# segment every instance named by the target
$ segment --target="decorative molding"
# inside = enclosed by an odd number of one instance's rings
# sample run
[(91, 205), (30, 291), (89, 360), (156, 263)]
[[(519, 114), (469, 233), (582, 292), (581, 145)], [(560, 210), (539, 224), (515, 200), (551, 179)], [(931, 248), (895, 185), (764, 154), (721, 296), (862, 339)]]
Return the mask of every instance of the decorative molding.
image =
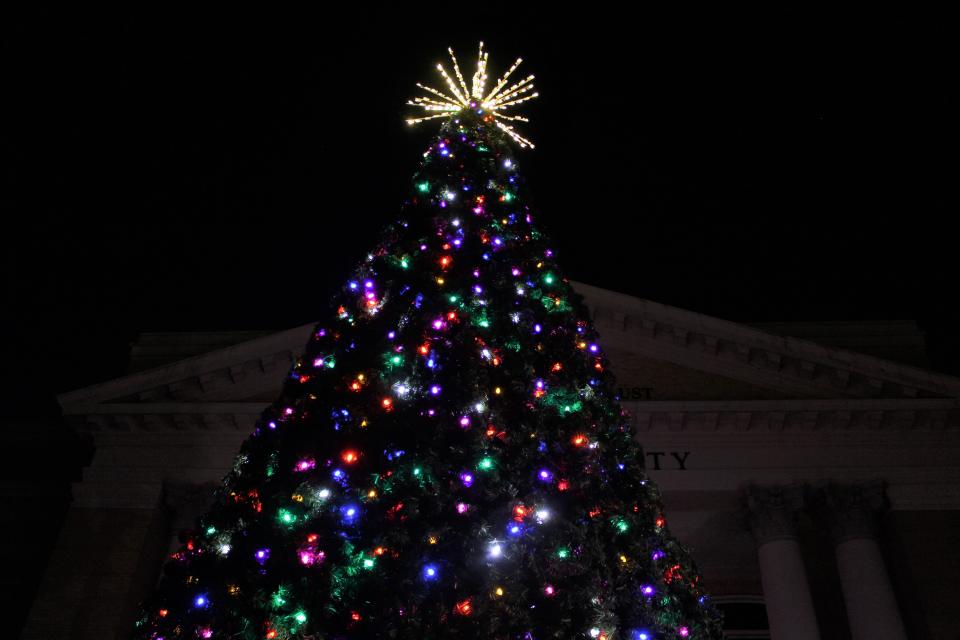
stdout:
[(662, 431), (799, 431), (861, 430), (868, 431), (929, 429), (938, 430), (960, 428), (960, 400), (950, 399), (806, 399), (714, 401), (621, 401), (632, 424), (639, 432)]
[[(815, 399), (686, 401), (622, 401), (630, 422), (639, 432), (662, 431), (756, 431), (846, 431), (955, 430), (960, 429), (960, 399), (904, 399)], [(132, 402), (126, 403), (83, 404), (64, 407), (64, 415), (82, 418), (76, 421), (79, 428), (90, 431), (110, 430), (121, 431), (196, 429), (237, 431), (252, 429), (256, 420), (269, 403), (261, 402)]]

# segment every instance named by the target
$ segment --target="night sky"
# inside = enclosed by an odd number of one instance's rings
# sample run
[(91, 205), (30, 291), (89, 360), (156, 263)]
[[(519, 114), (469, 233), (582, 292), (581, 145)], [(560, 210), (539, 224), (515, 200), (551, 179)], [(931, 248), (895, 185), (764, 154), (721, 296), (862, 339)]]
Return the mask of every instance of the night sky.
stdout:
[(481, 2), (460, 13), (408, 3), (402, 9), (358, 11), (349, 16), (239, 13), (234, 9), (100, 14), (40, 12), (0, 20), (3, 42), (2, 208), (4, 415), (56, 415), (55, 393), (122, 375), (129, 344), (141, 330), (284, 329), (317, 319), (330, 295), (397, 212), (433, 126), (409, 128), (402, 121), (416, 80), (434, 84), (433, 66), (452, 44), (463, 62), (472, 61), (478, 39), (486, 41), (494, 76), (520, 54), (536, 77), (542, 98), (527, 110), (533, 122), (521, 128), (538, 146), (517, 157), (569, 278), (736, 321), (915, 319), (928, 334), (934, 368), (960, 374), (956, 257), (956, 108), (947, 101), (956, 83), (946, 16), (840, 14), (823, 12), (616, 14), (610, 9), (573, 10), (503, 9)]

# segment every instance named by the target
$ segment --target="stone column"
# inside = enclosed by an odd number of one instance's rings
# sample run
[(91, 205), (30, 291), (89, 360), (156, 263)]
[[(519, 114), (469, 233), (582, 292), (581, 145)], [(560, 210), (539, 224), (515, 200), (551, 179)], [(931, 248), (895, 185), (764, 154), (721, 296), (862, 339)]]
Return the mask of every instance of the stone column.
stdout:
[(835, 547), (836, 559), (851, 633), (853, 640), (906, 640), (907, 636), (894, 593), (878, 542), (878, 515), (887, 506), (883, 483), (872, 483), (867, 485), (855, 486), (832, 484), (826, 487), (826, 500)]
[(749, 487), (746, 493), (750, 527), (757, 542), (761, 578), (772, 640), (819, 640), (820, 636), (810, 590), (796, 532), (795, 515), (803, 503), (801, 487), (771, 487), (767, 488)]
[(74, 487), (74, 501), (69, 510), (44, 575), (37, 597), (32, 606), (20, 637), (24, 640), (72, 640), (117, 639), (129, 637), (136, 611), (137, 597), (132, 591), (145, 589), (156, 575), (156, 567), (166, 547), (166, 523), (160, 499), (160, 485), (138, 487), (137, 493), (119, 485), (113, 494), (104, 488), (85, 492), (79, 484)]

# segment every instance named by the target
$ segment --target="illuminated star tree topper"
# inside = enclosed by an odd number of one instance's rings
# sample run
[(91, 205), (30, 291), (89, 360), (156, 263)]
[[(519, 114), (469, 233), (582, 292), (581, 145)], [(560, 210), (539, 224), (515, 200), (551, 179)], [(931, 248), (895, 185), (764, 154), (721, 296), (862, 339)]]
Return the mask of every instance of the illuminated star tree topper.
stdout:
[(476, 113), (486, 122), (494, 124), (506, 133), (523, 148), (527, 147), (534, 148), (532, 142), (517, 133), (515, 129), (504, 121), (530, 122), (527, 118), (508, 111), (527, 101), (539, 97), (533, 86), (534, 75), (530, 75), (507, 87), (509, 79), (523, 61), (519, 57), (493, 86), (492, 90), (486, 93), (487, 79), (488, 52), (484, 51), (482, 42), (480, 42), (475, 72), (468, 87), (452, 48), (448, 48), (456, 81), (447, 71), (441, 62), (435, 67), (447, 85), (447, 92), (418, 83), (417, 87), (429, 94), (413, 98), (408, 104), (421, 108), (430, 115), (406, 119), (407, 123), (411, 125), (438, 118), (448, 118), (465, 111)]

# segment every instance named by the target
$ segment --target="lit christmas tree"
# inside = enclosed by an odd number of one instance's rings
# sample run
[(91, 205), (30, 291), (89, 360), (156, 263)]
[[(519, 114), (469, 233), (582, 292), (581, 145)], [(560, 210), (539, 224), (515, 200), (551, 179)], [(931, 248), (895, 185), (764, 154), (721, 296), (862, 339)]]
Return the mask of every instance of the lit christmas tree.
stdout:
[(407, 122), (443, 118), (441, 132), (426, 151), (401, 216), (343, 286), (285, 382), (281, 397), (267, 410), (244, 445), (213, 506), (167, 564), (163, 580), (137, 623), (136, 638), (348, 639), (383, 638), (418, 640), (442, 638), (531, 640), (585, 638), (636, 640), (720, 637), (720, 626), (687, 553), (668, 533), (657, 488), (645, 478), (640, 449), (615, 395), (613, 378), (586, 309), (561, 272), (545, 237), (534, 225), (511, 146), (533, 146), (507, 123), (524, 118), (504, 113), (534, 96), (532, 76), (508, 85), (519, 61), (487, 92), (487, 56), (482, 49), (469, 87), (454, 58), (452, 77), (439, 65), (447, 91), (421, 86), (427, 95), (411, 102), (431, 113)]

